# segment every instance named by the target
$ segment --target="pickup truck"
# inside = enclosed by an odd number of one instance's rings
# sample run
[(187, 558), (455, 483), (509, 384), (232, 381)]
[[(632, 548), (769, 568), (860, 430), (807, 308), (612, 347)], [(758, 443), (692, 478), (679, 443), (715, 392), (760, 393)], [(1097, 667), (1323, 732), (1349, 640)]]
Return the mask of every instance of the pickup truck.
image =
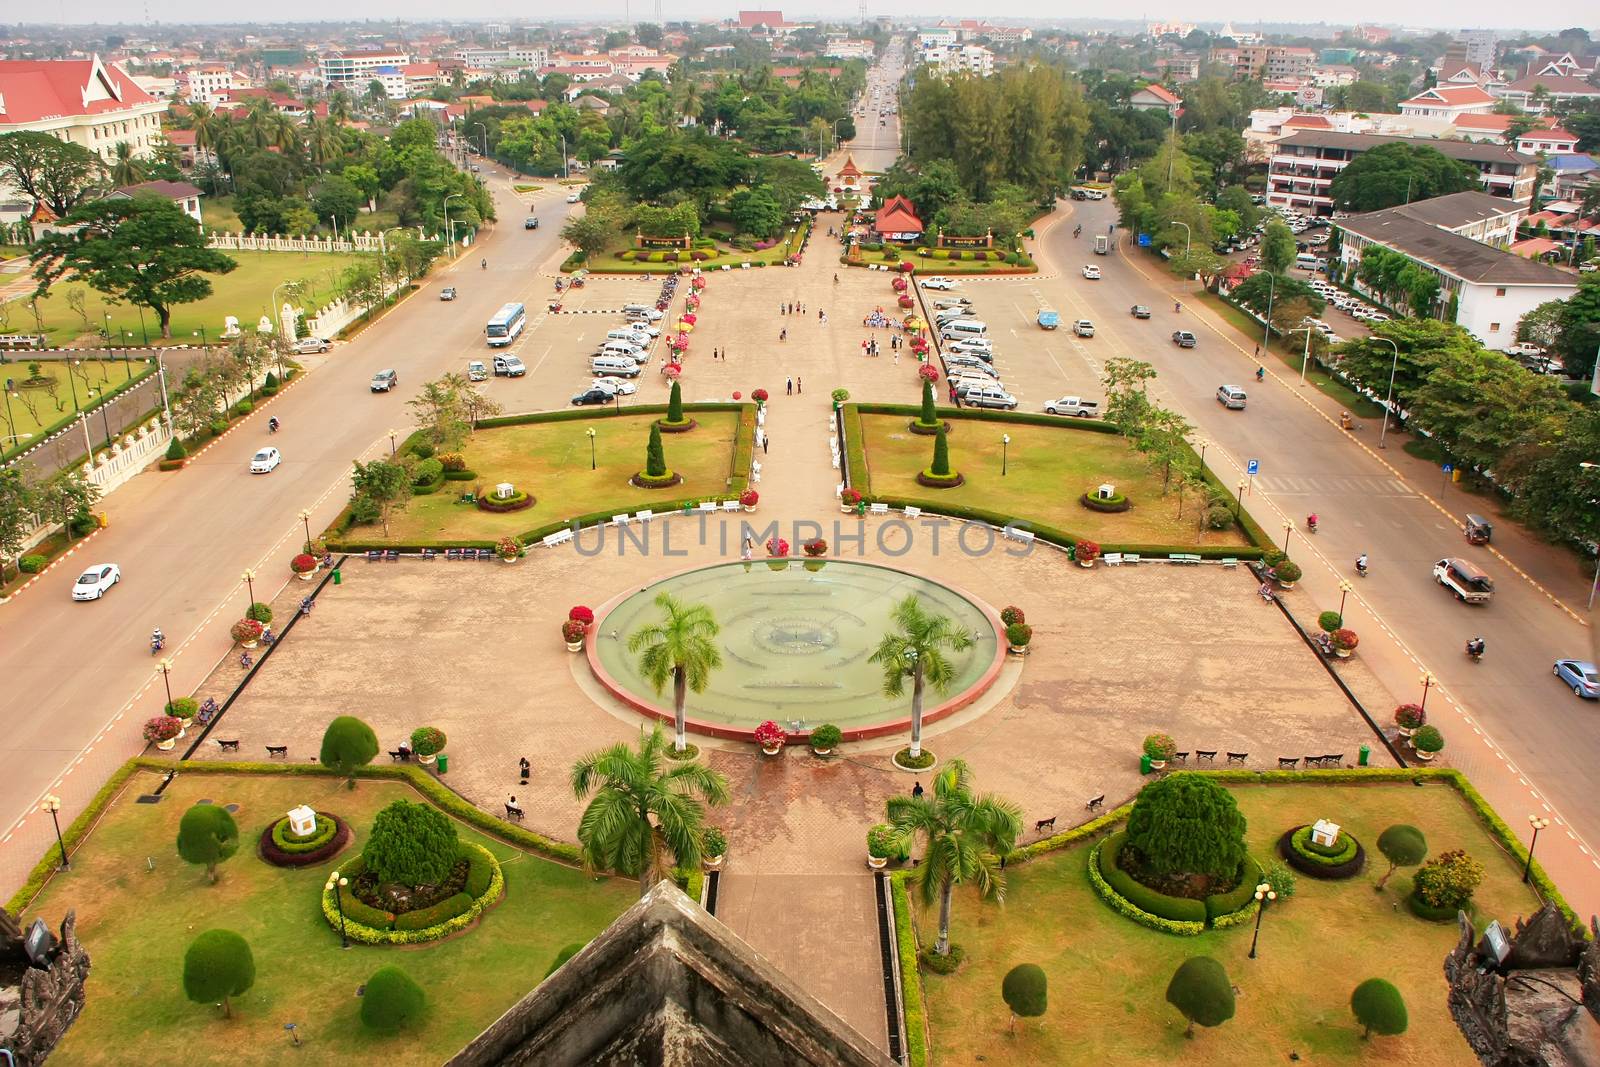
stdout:
[(1053, 330), (1058, 328), (1060, 323), (1060, 317), (1058, 312), (1050, 309), (1041, 309), (1037, 314), (1036, 320), (1039, 327), (1046, 330)]
[(1089, 418), (1096, 417), (1099, 413), (1099, 402), (1072, 396), (1067, 396), (1046, 403), (1044, 409), (1047, 414)]
[(1474, 604), (1489, 603), (1493, 593), (1493, 583), (1486, 573), (1469, 561), (1457, 558), (1446, 558), (1435, 562), (1432, 572), (1436, 581), (1449, 590), (1462, 602)]

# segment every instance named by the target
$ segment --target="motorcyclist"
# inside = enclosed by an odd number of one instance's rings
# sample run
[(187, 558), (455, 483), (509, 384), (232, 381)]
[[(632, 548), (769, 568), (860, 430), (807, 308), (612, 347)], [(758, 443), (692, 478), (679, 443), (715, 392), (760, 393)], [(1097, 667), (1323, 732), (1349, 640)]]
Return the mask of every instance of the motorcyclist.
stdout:
[(1177, 313), (1181, 312), (1181, 301), (1174, 301), (1174, 312)]
[(1355, 566), (1359, 574), (1366, 576), (1368, 569), (1368, 554), (1362, 553), (1355, 562)]
[(1265, 374), (1264, 366), (1259, 365), (1255, 375), (1258, 382), (1263, 382)]
[(271, 416), (268, 421), (269, 433), (276, 433), (280, 426), (280, 422), (276, 416)]
[(1479, 658), (1484, 654), (1486, 647), (1486, 642), (1481, 636), (1470, 639), (1466, 644), (1466, 653), (1475, 658)]
[(1308, 529), (1315, 533), (1318, 526), (1318, 518), (1317, 513), (1313, 512), (1308, 515), (1306, 521)]
[(152, 633), (151, 638), (152, 652), (160, 650), (164, 647), (165, 638), (161, 629), (157, 626)]
[(482, 269), (486, 270), (486, 257), (480, 260), (480, 265)]

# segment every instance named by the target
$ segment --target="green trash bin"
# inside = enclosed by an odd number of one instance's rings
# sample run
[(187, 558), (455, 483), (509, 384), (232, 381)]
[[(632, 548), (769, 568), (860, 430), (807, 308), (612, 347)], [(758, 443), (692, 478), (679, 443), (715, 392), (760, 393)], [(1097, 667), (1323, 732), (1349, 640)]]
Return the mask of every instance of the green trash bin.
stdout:
[(448, 755), (440, 753), (437, 757), (437, 764), (440, 775), (448, 771), (449, 759)]
[(341, 584), (342, 578), (340, 569), (334, 569), (332, 572), (332, 578), (333, 584), (337, 586)]
[(1148, 775), (1152, 773), (1152, 762), (1151, 757), (1147, 754), (1142, 754), (1140, 758), (1140, 771), (1141, 775)]
[(1362, 744), (1359, 748), (1359, 755), (1358, 760), (1359, 766), (1365, 767), (1369, 765), (1370, 746), (1366, 744)]

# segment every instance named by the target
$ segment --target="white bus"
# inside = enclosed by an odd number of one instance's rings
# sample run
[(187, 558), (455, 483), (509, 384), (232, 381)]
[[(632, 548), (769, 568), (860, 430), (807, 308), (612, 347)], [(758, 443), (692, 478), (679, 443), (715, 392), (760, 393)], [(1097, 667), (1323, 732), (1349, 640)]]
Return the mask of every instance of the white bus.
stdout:
[(511, 343), (524, 329), (526, 322), (526, 312), (523, 304), (514, 302), (504, 305), (488, 322), (486, 327), (487, 343), (493, 347), (502, 347)]

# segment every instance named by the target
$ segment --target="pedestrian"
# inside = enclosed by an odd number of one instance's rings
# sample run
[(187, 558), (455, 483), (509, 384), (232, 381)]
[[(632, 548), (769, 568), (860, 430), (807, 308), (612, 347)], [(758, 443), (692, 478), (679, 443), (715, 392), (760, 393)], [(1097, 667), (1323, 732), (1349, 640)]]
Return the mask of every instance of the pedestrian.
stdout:
[(529, 760), (525, 757), (519, 758), (519, 768), (521, 783), (526, 784), (529, 780), (531, 764)]
[(786, 395), (793, 395), (794, 389), (794, 382), (793, 377), (786, 379)]
[(745, 536), (741, 549), (741, 559), (748, 562), (752, 559), (754, 546), (753, 539), (749, 536)]
[(798, 376), (796, 379), (796, 394), (803, 394), (803, 381)]
[(897, 349), (893, 351), (893, 363), (897, 368), (899, 361), (899, 353)]
[(780, 303), (780, 315), (787, 315), (787, 305), (783, 303)]
[(786, 341), (786, 336), (787, 332), (786, 329), (780, 329), (780, 342)]
[(924, 794), (925, 790), (918, 779), (914, 784), (912, 795), (913, 798), (921, 798)]
[(1255, 357), (1259, 357), (1260, 349), (1260, 345), (1256, 343), (1254, 353)]
[(870, 342), (866, 339), (862, 339), (861, 346), (864, 357), (870, 354)]
[(819, 321), (824, 320), (824, 312), (819, 309), (818, 316)]
[(763, 453), (765, 456), (768, 452), (770, 437), (763, 429), (761, 441)]
[(822, 326), (827, 324), (827, 317), (825, 312), (819, 312), (820, 317)]

